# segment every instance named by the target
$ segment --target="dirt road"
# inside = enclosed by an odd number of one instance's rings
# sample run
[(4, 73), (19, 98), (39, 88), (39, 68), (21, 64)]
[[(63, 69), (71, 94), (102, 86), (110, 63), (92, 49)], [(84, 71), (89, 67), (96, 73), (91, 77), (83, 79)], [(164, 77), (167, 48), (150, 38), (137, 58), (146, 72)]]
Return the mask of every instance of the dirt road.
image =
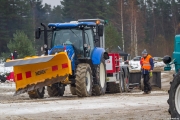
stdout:
[(168, 73), (162, 73), (162, 90), (152, 91), (152, 93), (148, 95), (143, 95), (141, 90), (134, 90), (130, 93), (116, 94), (108, 94), (99, 97), (95, 97), (79, 98), (70, 94), (68, 87), (66, 87), (66, 93), (64, 97), (53, 98), (49, 98), (46, 92), (45, 99), (41, 99), (33, 100), (29, 99), (27, 94), (23, 94), (15, 97), (12, 96), (15, 90), (15, 85), (10, 83), (6, 84), (0, 84), (0, 119), (5, 120), (5, 119), (20, 120), (35, 119), (52, 120), (50, 119), (72, 120), (81, 119), (86, 120), (90, 119), (101, 120), (120, 120), (127, 119), (132, 120), (157, 119), (167, 119), (171, 117), (168, 113), (168, 106), (167, 102), (168, 96), (167, 90), (169, 89), (169, 82), (172, 78), (172, 74)]

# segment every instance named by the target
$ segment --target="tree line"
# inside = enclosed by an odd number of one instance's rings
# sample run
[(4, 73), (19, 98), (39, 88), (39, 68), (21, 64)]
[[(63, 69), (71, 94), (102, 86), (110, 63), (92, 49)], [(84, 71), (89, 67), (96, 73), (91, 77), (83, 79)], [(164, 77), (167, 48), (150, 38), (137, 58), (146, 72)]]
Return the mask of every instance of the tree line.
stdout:
[[(174, 41), (174, 37), (176, 34), (180, 34), (180, 0), (59, 0), (59, 4), (53, 7), (47, 4), (43, 5), (41, 0), (0, 0), (0, 55), (7, 53), (8, 54), (15, 49), (19, 50), (26, 51), (26, 52), (21, 53), (25, 56), (36, 54), (39, 54), (40, 49), (43, 44), (42, 39), (38, 40), (35, 39), (34, 32), (35, 29), (40, 26), (40, 23), (44, 23), (46, 24), (56, 22), (60, 23), (63, 22), (68, 22), (73, 20), (98, 18), (108, 20), (108, 23), (105, 28), (106, 37), (106, 48), (108, 48), (109, 52), (114, 51), (118, 52), (117, 46), (120, 46), (125, 52), (129, 53), (133, 56), (141, 55), (142, 49), (147, 49), (148, 52), (154, 56), (162, 56), (167, 54), (171, 55), (173, 51)], [(17, 45), (13, 46), (12, 44), (20, 44), (23, 40), (20, 39), (24, 37), (28, 44), (32, 44), (29, 48), (32, 52), (27, 52), (27, 50), (22, 50), (28, 48), (23, 46), (23, 49), (16, 48)], [(19, 40), (17, 35), (20, 35)]]

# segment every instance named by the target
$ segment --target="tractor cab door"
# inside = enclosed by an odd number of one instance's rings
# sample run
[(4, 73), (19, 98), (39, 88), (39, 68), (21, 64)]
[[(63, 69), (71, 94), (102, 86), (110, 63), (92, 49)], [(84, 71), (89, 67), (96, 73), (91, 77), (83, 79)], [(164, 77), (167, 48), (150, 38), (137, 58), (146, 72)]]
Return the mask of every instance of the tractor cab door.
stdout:
[[(105, 37), (104, 30), (104, 26), (105, 25), (101, 24), (101, 28), (98, 26), (97, 26), (93, 29), (95, 34), (94, 33), (95, 37), (95, 45), (96, 47), (105, 48)], [(98, 34), (97, 30), (98, 31), (100, 31), (100, 28), (103, 32), (103, 35), (102, 36)]]
[[(87, 45), (87, 49), (89, 53), (87, 54), (89, 55), (85, 57), (90, 57), (94, 48), (94, 41), (93, 30), (91, 29), (85, 29), (84, 33), (85, 35), (85, 41), (84, 45)], [(85, 52), (85, 51), (84, 50), (84, 52)]]

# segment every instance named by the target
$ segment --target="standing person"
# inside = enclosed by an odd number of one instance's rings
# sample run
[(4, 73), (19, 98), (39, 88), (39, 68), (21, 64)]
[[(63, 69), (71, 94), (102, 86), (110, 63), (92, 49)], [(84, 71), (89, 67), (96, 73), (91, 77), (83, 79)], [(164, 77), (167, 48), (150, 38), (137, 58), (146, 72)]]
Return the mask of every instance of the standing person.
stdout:
[(13, 59), (17, 59), (18, 58), (18, 54), (16, 50), (14, 50), (13, 55)]
[(144, 93), (142, 94), (147, 94), (151, 93), (151, 86), (149, 82), (150, 78), (151, 76), (152, 78), (152, 71), (154, 67), (154, 63), (152, 57), (152, 56), (147, 53), (146, 49), (144, 49), (144, 51), (142, 53), (142, 57), (140, 62), (142, 71), (143, 78), (144, 84)]
[(12, 61), (14, 59), (13, 54), (14, 53), (11, 53), (10, 58)]

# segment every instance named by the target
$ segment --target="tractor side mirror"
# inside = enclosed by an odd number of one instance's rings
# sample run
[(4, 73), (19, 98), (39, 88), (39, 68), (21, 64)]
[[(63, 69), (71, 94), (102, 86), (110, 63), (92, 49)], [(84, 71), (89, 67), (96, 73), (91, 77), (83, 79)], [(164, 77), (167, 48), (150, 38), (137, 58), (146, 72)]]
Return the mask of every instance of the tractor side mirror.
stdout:
[(99, 36), (103, 36), (103, 30), (104, 26), (103, 25), (99, 25), (98, 28), (98, 34)]
[(166, 55), (165, 57), (164, 55), (163, 61), (165, 64), (169, 64), (171, 61), (172, 60), (170, 56)]
[(107, 52), (104, 52), (104, 58), (105, 60), (109, 59), (109, 56)]
[(41, 34), (41, 28), (37, 28), (35, 32), (35, 38), (38, 39), (40, 38)]

